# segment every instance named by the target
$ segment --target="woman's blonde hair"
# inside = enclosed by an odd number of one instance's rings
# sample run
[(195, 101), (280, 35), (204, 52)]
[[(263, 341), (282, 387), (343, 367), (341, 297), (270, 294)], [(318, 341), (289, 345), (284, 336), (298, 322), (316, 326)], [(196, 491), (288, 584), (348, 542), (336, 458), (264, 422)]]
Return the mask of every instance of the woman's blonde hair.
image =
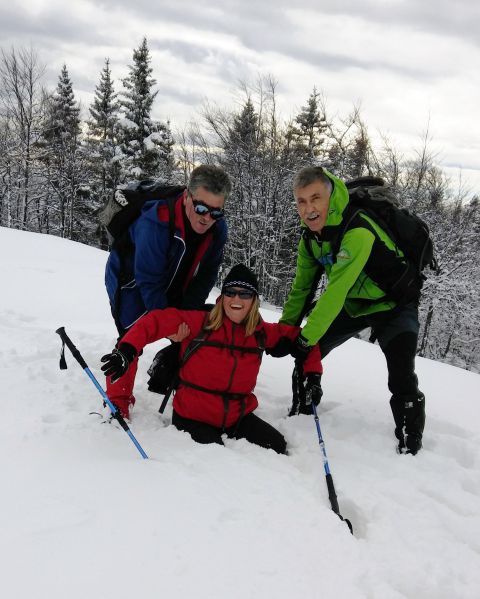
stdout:
[[(259, 310), (260, 304), (259, 298), (255, 294), (251, 307), (242, 324), (245, 326), (245, 334), (248, 336), (253, 334), (261, 319)], [(223, 304), (223, 293), (219, 300), (209, 314), (209, 318), (205, 329), (214, 331), (218, 330), (222, 325), (225, 315)]]

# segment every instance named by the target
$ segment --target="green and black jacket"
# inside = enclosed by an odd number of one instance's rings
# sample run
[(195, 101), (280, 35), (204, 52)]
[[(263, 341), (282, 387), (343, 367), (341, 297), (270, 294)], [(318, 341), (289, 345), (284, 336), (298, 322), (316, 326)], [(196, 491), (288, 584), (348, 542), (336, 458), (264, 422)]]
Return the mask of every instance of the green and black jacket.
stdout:
[[(396, 304), (387, 298), (384, 291), (369, 278), (364, 271), (365, 266), (370, 257), (375, 239), (373, 232), (360, 226), (348, 230), (343, 237), (336, 258), (332, 255), (332, 243), (322, 239), (322, 234), (328, 228), (341, 225), (344, 211), (349, 202), (348, 190), (342, 181), (327, 171), (325, 171), (333, 186), (327, 219), (322, 233), (310, 241), (314, 257), (308, 252), (303, 235), (299, 243), (296, 272), (290, 293), (284, 308), (280, 322), (287, 324), (295, 324), (302, 312), (316, 278), (318, 268), (324, 267), (328, 282), (326, 289), (317, 302), (302, 330), (302, 335), (310, 345), (316, 344), (322, 337), (343, 308), (351, 317), (355, 317), (393, 309)], [(361, 214), (361, 218), (366, 220), (389, 249), (395, 250), (399, 255), (404, 256), (386, 233), (367, 214)], [(302, 228), (307, 226), (302, 221)]]

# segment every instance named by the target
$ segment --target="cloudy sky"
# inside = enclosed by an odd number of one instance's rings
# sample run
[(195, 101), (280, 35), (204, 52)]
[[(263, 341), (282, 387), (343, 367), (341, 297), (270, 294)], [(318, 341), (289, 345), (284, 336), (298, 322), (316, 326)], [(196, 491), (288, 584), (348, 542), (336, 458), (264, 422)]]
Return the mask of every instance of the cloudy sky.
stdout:
[(420, 139), (429, 124), (433, 150), (438, 152), (438, 161), (457, 186), (460, 177), (474, 192), (480, 189), (480, 2), (474, 0), (296, 0), (69, 0), (0, 0), (0, 46), (5, 49), (32, 45), (47, 66), (46, 81), (54, 87), (63, 62), (67, 64), (77, 97), (88, 106), (106, 56), (110, 58), (113, 75), (117, 81), (125, 75), (135, 47), (147, 36), (152, 55), (152, 65), (159, 89), (155, 109), (155, 117), (171, 120), (175, 128), (196, 117), (205, 98), (225, 106), (234, 106), (239, 79), (254, 81), (259, 75), (272, 75), (278, 82), (279, 107), (285, 119), (294, 115), (307, 99), (314, 86), (325, 94), (330, 114), (346, 115), (354, 104), (360, 104), (363, 117), (373, 138), (384, 133), (401, 152), (409, 152), (420, 145)]

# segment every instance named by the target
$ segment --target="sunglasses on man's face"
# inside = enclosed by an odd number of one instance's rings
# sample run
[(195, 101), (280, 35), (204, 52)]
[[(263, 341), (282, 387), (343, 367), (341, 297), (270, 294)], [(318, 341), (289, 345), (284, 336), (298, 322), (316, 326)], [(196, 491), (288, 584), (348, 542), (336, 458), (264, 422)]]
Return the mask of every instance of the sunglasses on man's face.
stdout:
[(228, 297), (231, 298), (237, 296), (241, 299), (245, 299), (244, 300), (253, 298), (255, 294), (253, 291), (242, 289), (241, 290), (237, 289), (228, 288), (224, 290), (223, 294)]
[(190, 195), (192, 201), (195, 213), (199, 215), (204, 215), (209, 214), (213, 220), (218, 220), (224, 217), (224, 212), (223, 208), (217, 208), (211, 207), (199, 200), (195, 200), (191, 194)]

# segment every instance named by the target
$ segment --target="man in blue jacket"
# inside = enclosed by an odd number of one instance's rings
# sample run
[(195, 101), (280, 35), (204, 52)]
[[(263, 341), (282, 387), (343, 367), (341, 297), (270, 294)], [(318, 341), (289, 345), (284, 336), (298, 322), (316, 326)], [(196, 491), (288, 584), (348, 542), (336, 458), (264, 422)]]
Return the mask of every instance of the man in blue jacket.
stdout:
[[(146, 201), (141, 214), (129, 228), (129, 245), (126, 251), (112, 249), (106, 267), (105, 281), (112, 312), (120, 337), (142, 316), (151, 310), (172, 307), (184, 309), (198, 309), (203, 306), (217, 278), (227, 237), (227, 227), (224, 217), (224, 204), (231, 190), (231, 185), (228, 176), (220, 167), (201, 165), (193, 170), (187, 188), (176, 197), (173, 204), (174, 228), (172, 232), (170, 209), (167, 200)], [(129, 409), (135, 402), (133, 391), (138, 359), (125, 375), (113, 383), (107, 377), (107, 395), (125, 417), (129, 418)]]

